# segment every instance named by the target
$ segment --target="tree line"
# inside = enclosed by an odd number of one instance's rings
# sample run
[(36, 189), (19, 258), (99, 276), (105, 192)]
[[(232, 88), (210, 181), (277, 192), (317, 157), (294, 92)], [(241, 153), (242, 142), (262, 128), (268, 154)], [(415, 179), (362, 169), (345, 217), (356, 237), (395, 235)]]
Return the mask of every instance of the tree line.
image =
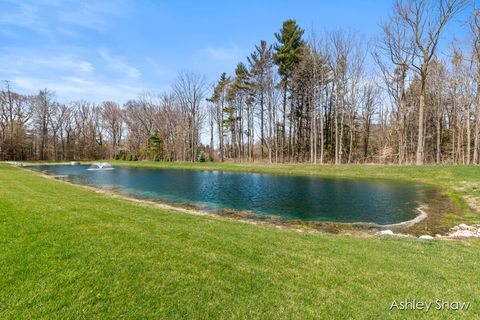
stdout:
[(0, 160), (31, 160), (103, 159), (110, 158), (133, 160), (146, 159), (173, 161), (191, 161), (197, 159), (197, 154), (200, 148), (201, 104), (205, 97), (205, 79), (195, 74), (187, 72), (181, 72), (171, 92), (161, 94), (145, 93), (138, 98), (121, 105), (112, 101), (107, 101), (97, 105), (84, 101), (78, 101), (67, 104), (57, 103), (54, 93), (46, 89), (30, 96), (18, 94), (10, 90), (10, 82), (6, 81), (4, 90), (0, 92)]
[[(132, 160), (145, 159), (168, 161), (249, 161), (331, 163), (390, 163), (407, 164), (444, 163), (467, 164), (480, 162), (480, 15), (472, 3), (461, 0), (399, 0), (394, 3), (391, 14), (381, 25), (378, 36), (368, 41), (351, 32), (342, 31), (307, 34), (294, 20), (286, 20), (274, 36), (275, 42), (260, 41), (245, 61), (238, 63), (232, 75), (223, 72), (215, 83), (208, 85), (203, 76), (189, 72), (181, 72), (170, 90), (161, 94), (146, 93), (122, 105), (109, 101), (97, 105), (84, 101), (63, 104), (56, 101), (54, 93), (45, 88), (35, 95), (27, 96), (12, 92), (10, 82), (6, 82), (0, 94), (0, 160), (50, 159), (54, 160), (111, 158)], [(467, 12), (468, 20), (462, 24), (468, 36), (467, 42), (442, 43), (444, 30), (451, 21), (460, 17), (460, 12)]]

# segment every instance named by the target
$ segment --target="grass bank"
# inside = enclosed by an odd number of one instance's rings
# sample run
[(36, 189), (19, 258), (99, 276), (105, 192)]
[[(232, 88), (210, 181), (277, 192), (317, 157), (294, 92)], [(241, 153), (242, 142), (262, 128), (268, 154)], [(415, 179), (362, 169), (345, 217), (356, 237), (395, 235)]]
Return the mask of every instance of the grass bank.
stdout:
[[(195, 216), (141, 205), (124, 200), (111, 198), (82, 188), (43, 178), (32, 172), (0, 164), (0, 299), (0, 318), (10, 319), (41, 318), (100, 318), (104, 319), (193, 318), (267, 318), (302, 319), (309, 318), (332, 319), (398, 319), (423, 317), (423, 311), (389, 311), (393, 300), (414, 299), (425, 301), (463, 301), (472, 303), (468, 311), (431, 310), (427, 316), (439, 319), (470, 319), (480, 317), (480, 294), (479, 281), (480, 241), (424, 241), (413, 239), (362, 238), (289, 232), (270, 227), (261, 227), (220, 218)], [(230, 171), (241, 170), (237, 166), (228, 164)], [(177, 164), (176, 167), (193, 167), (189, 164)]]

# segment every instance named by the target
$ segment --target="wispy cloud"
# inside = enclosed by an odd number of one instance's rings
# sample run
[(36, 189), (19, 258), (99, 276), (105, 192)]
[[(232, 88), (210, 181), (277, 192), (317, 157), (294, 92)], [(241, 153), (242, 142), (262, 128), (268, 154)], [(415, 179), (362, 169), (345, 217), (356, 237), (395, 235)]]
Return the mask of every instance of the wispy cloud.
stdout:
[(232, 46), (224, 47), (219, 47), (209, 46), (201, 50), (201, 54), (204, 56), (213, 60), (222, 61), (235, 61), (240, 59), (240, 57), (241, 53), (239, 48), (235, 45), (230, 45)]
[(57, 92), (61, 101), (65, 101), (81, 99), (87, 99), (92, 101), (115, 100), (121, 102), (134, 98), (141, 92), (146, 89), (144, 85), (140, 80), (140, 71), (126, 63), (122, 57), (110, 55), (105, 49), (101, 55), (97, 52), (90, 52), (81, 48), (66, 48), (60, 47), (54, 49), (50, 48), (44, 51), (31, 52), (21, 48), (0, 48), (0, 73), (3, 79), (11, 80), (15, 90), (24, 93), (31, 94), (42, 88), (47, 88)]
[(17, 48), (3, 48), (3, 52), (0, 55), (0, 71), (5, 74), (22, 72), (35, 73), (55, 72), (62, 71), (74, 74), (83, 73), (92, 73), (95, 69), (94, 64), (77, 55), (69, 53), (59, 53), (49, 52), (45, 53), (37, 52), (31, 52), (25, 49)]
[(42, 19), (39, 12), (40, 10), (38, 6), (32, 4), (21, 2), (11, 5), (9, 9), (3, 9), (0, 14), (0, 25), (18, 27), (35, 31), (37, 33), (45, 35), (50, 35), (52, 30), (50, 26)]
[[(95, 0), (1, 0), (0, 17), (0, 39), (9, 40), (10, 46), (0, 44), (0, 78), (12, 80), (14, 86), (22, 93), (33, 93), (42, 88), (48, 88), (58, 92), (64, 100), (80, 98), (96, 100), (103, 99), (114, 99), (121, 100), (134, 98), (137, 93), (145, 89), (140, 90), (141, 70), (130, 64), (127, 58), (110, 51), (106, 48), (98, 51), (84, 45), (83, 39), (91, 39), (95, 33), (100, 34), (114, 26), (118, 19), (124, 17), (133, 7), (132, 0), (99, 1)], [(80, 39), (82, 44), (78, 44)]]
[[(177, 42), (185, 35), (168, 33), (165, 38), (176, 50), (164, 50), (158, 40), (158, 30), (164, 30), (169, 27), (175, 28), (176, 15), (169, 7), (154, 1), (118, 0), (101, 1), (97, 0), (0, 0), (0, 80), (5, 79), (12, 80), (13, 88), (22, 93), (31, 94), (42, 88), (48, 88), (57, 92), (58, 98), (63, 101), (85, 99), (97, 102), (106, 99), (121, 101), (134, 98), (137, 93), (147, 90), (163, 90), (173, 81), (177, 70), (183, 68), (202, 73), (206, 70), (213, 73), (219, 70), (228, 70), (233, 62), (241, 60), (242, 54), (236, 45), (217, 46), (213, 43), (203, 48), (197, 44)], [(129, 42), (130, 47), (122, 46)], [(141, 40), (137, 35), (141, 32)], [(131, 50), (132, 46), (138, 50)]]
[(159, 76), (161, 77), (169, 75), (172, 75), (172, 71), (168, 68), (163, 65), (160, 64), (156, 61), (150, 58), (146, 59), (146, 63), (147, 62), (150, 69), (150, 70), (154, 72), (155, 76)]
[(70, 8), (63, 8), (58, 11), (57, 17), (59, 22), (96, 30), (102, 31), (109, 27), (109, 18), (116, 17), (120, 17), (127, 13), (131, 6), (129, 1), (124, 0), (122, 1), (76, 1), (76, 5)]
[(141, 75), (141, 71), (136, 68), (128, 64), (125, 57), (115, 56), (111, 55), (106, 49), (102, 49), (99, 53), (103, 59), (107, 62), (109, 67), (113, 70), (126, 74), (128, 77), (133, 78), (139, 78)]
[(121, 102), (134, 98), (140, 94), (145, 89), (123, 83), (113, 83), (95, 80), (90, 80), (73, 77), (49, 78), (22, 76), (17, 76), (12, 79), (13, 88), (20, 88), (33, 93), (42, 88), (47, 88), (61, 95), (58, 97), (60, 101), (67, 102), (81, 99), (86, 99), (97, 102), (109, 100), (115, 100)]
[(58, 35), (75, 35), (76, 33), (72, 28), (79, 27), (100, 31), (103, 31), (109, 27), (112, 19), (125, 15), (132, 7), (130, 0), (105, 1), (85, 0), (56, 1), (54, 0), (33, 0), (31, 1), (6, 1), (0, 13), (0, 25), (7, 27), (18, 27), (30, 30), (38, 34), (51, 37)]

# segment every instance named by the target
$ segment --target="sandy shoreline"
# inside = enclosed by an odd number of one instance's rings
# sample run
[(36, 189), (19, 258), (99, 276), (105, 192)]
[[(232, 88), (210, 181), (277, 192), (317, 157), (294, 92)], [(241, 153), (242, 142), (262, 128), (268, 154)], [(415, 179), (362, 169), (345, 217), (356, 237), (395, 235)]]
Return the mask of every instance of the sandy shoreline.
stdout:
[(427, 206), (423, 205), (416, 209), (421, 213), (418, 216), (413, 219), (406, 221), (398, 223), (393, 224), (381, 225), (377, 225), (380, 227), (385, 228), (404, 227), (411, 227), (426, 219), (429, 215), (423, 210)]

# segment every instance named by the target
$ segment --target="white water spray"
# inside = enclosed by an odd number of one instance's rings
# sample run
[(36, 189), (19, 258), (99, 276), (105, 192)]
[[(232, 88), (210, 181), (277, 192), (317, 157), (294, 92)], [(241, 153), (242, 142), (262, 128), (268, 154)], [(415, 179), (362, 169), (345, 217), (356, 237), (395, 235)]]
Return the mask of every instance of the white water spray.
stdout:
[(97, 163), (93, 163), (87, 170), (112, 170), (114, 169), (111, 164), (107, 163), (108, 162), (99, 163), (95, 162)]

